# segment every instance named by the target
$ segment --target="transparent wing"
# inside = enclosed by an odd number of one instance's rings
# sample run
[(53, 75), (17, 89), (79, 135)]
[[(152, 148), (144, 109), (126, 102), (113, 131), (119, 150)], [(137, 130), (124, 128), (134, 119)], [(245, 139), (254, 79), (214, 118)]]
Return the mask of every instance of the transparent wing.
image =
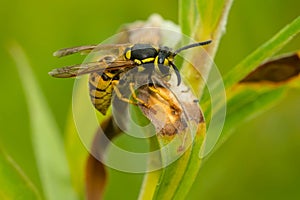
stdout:
[(71, 66), (67, 66), (62, 68), (58, 68), (53, 70), (49, 72), (49, 75), (59, 78), (67, 78), (74, 77), (95, 72), (100, 72), (118, 70), (126, 70), (135, 67), (136, 65), (133, 61), (129, 60), (117, 60), (110, 62), (108, 62), (104, 59), (99, 61), (80, 64)]
[(115, 50), (115, 49), (119, 50), (123, 50), (127, 47), (131, 45), (132, 44), (127, 43), (125, 44), (111, 44), (93, 45), (89, 45), (73, 47), (61, 49), (53, 53), (53, 56), (60, 57), (61, 57), (77, 53), (86, 54), (92, 51), (96, 51), (111, 50)]

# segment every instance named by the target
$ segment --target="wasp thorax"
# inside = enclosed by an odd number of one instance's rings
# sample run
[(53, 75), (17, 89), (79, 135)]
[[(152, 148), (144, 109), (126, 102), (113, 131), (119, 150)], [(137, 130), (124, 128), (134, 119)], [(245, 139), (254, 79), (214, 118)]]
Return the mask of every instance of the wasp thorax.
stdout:
[(149, 44), (136, 44), (131, 47), (126, 49), (124, 55), (126, 59), (135, 61), (138, 64), (150, 63), (154, 61), (154, 60), (157, 55), (157, 49), (156, 49), (152, 46)]

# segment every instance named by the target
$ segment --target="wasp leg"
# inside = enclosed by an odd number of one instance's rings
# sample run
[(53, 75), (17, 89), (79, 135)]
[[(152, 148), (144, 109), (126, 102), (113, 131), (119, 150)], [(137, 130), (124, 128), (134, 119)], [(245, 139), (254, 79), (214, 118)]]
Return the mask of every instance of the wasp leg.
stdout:
[(148, 108), (150, 108), (150, 105), (144, 102), (142, 99), (138, 98), (135, 92), (134, 87), (134, 83), (130, 83), (130, 89), (133, 99), (137, 101), (138, 103), (139, 104), (140, 104)]
[(153, 92), (157, 94), (167, 102), (168, 102), (168, 103), (170, 106), (171, 107), (177, 112), (180, 112), (181, 110), (172, 100), (171, 98), (160, 92), (161, 91), (156, 88), (154, 87), (156, 86), (149, 86), (149, 89)]
[(142, 100), (137, 97), (134, 90), (133, 83), (130, 83), (130, 89), (132, 96), (135, 101), (132, 100), (125, 97), (124, 98), (122, 94), (116, 85), (116, 84), (118, 84), (113, 82), (112, 84), (114, 88), (114, 90), (117, 96), (120, 100), (125, 102), (128, 103), (135, 105), (142, 105), (146, 107), (146, 108), (150, 108), (150, 106)]

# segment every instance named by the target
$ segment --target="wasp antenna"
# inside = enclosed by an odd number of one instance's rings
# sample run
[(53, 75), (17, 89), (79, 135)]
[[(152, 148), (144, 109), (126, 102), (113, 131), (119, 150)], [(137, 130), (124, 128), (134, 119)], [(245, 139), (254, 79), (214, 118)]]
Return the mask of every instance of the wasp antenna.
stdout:
[(213, 41), (211, 40), (207, 40), (207, 41), (195, 43), (188, 45), (185, 46), (178, 49), (174, 52), (174, 56), (178, 54), (180, 52), (187, 49), (199, 46), (201, 46), (209, 44)]
[(175, 64), (172, 62), (170, 62), (170, 63), (174, 70), (176, 74), (177, 78), (177, 86), (179, 86), (181, 82), (181, 76), (179, 71)]

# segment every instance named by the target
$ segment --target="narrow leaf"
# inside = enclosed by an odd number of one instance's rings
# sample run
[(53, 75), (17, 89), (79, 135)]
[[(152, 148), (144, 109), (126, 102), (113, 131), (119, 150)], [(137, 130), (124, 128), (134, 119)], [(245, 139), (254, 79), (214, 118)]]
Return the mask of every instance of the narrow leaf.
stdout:
[(239, 82), (241, 83), (258, 82), (262, 82), (266, 81), (276, 83), (287, 81), (299, 75), (300, 71), (300, 54), (294, 53), (292, 54), (283, 56), (279, 58), (274, 59), (263, 64), (257, 68), (248, 75), (242, 80)]
[(268, 59), (277, 52), (293, 38), (300, 32), (300, 17), (298, 17), (292, 22), (281, 30), (273, 37), (269, 40), (247, 57), (235, 67), (226, 75), (224, 79), (226, 89), (230, 87), (241, 80), (258, 66), (262, 63)]
[(200, 15), (200, 19), (199, 23), (198, 28), (199, 29), (196, 34), (209, 35), (207, 36), (212, 35), (217, 28), (219, 22), (222, 18), (222, 16), (224, 8), (228, 2), (227, 0), (215, 0), (209, 1), (201, 0), (197, 0), (197, 7)]
[(196, 2), (195, 0), (179, 0), (179, 24), (181, 28), (182, 33), (186, 35), (192, 35), (195, 25), (196, 24), (199, 17), (199, 14), (197, 9)]
[[(263, 45), (256, 50), (240, 63), (236, 67), (226, 75), (224, 81), (226, 89), (226, 93), (229, 94), (232, 89), (235, 83), (237, 83), (247, 76), (251, 72), (257, 68), (260, 64), (264, 62), (280, 49), (299, 33), (300, 29), (300, 17), (299, 17), (284, 28), (272, 38)], [(210, 116), (210, 104), (207, 99), (208, 95), (204, 95), (206, 96), (202, 100), (206, 103), (204, 108), (205, 112), (205, 116)], [(268, 68), (270, 69), (271, 64), (268, 64), (267, 67), (261, 67), (265, 70), (259, 70), (258, 74), (267, 69)], [(223, 85), (222, 79), (216, 83), (216, 88)], [(289, 75), (289, 76), (298, 75), (297, 70)], [(223, 98), (221, 94), (219, 97), (216, 97), (217, 100)], [(224, 105), (219, 105), (220, 109), (224, 108)], [(294, 84), (298, 82), (293, 81), (293, 85)], [(249, 76), (253, 78), (253, 75), (249, 75)], [(297, 66), (292, 69), (297, 69)], [(254, 75), (258, 73), (253, 72)], [(295, 64), (295, 61), (291, 62)], [(266, 78), (265, 76), (262, 77)], [(216, 114), (213, 115), (217, 116)]]
[(195, 20), (197, 23), (193, 25), (194, 29), (191, 35), (192, 38), (197, 41), (204, 41), (209, 39), (212, 40), (212, 43), (202, 48), (205, 49), (206, 53), (200, 53), (196, 49), (189, 52), (188, 62), (184, 62), (181, 69), (181, 73), (185, 75), (187, 80), (191, 85), (192, 89), (196, 92), (196, 96), (199, 97), (202, 95), (202, 91), (211, 69), (213, 65), (213, 59), (216, 53), (221, 38), (224, 33), (230, 9), (232, 4), (232, 0), (214, 0), (210, 1), (202, 0), (198, 0), (197, 3), (199, 15), (197, 20)]
[(238, 126), (244, 122), (251, 119), (260, 114), (266, 111), (280, 101), (285, 93), (285, 87), (268, 86), (264, 86), (257, 84), (245, 85), (241, 84), (243, 85), (236, 86), (234, 90), (230, 96), (228, 96), (227, 107), (227, 115), (224, 127), (221, 135), (214, 149), (214, 152), (222, 144), (226, 141)]
[(205, 136), (206, 128), (205, 123), (199, 123), (198, 126), (197, 132), (192, 146), (191, 147), (191, 151), (189, 159), (185, 170), (179, 185), (177, 187), (176, 191), (174, 195), (174, 199), (178, 199), (178, 200), (186, 198), (196, 178), (202, 162), (198, 155), (199, 155)]
[[(229, 89), (227, 89), (227, 115), (225, 125), (217, 145), (214, 150), (215, 150), (228, 139), (238, 125), (264, 112), (281, 100), (290, 87), (299, 86), (300, 81), (299, 77), (300, 69), (300, 60), (298, 54), (289, 54), (272, 60), (265, 63), (258, 67), (238, 84), (234, 85)], [(219, 115), (217, 111), (215, 115)]]
[(58, 128), (55, 122), (40, 88), (37, 86), (39, 85), (34, 76), (24, 52), (18, 44), (13, 44), (10, 49), (10, 52), (17, 66), (24, 89), (28, 105), (29, 112), (32, 131), (32, 138), (39, 172), (46, 199), (52, 200), (61, 199), (77, 199), (75, 193), (71, 187), (67, 160), (66, 159), (62, 140), (60, 137)]

